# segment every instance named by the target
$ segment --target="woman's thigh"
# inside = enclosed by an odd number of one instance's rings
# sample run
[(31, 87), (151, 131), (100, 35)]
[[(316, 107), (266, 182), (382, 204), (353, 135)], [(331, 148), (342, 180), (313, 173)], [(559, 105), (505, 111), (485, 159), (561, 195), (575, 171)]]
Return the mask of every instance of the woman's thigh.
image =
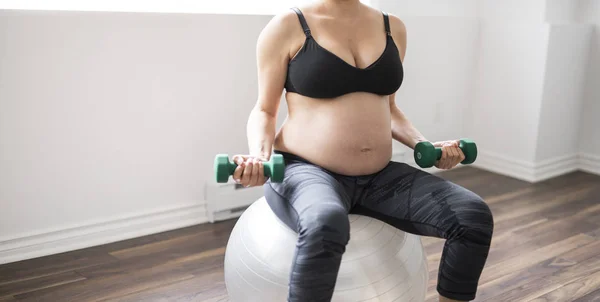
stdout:
[[(286, 225), (296, 232), (300, 232), (302, 228), (317, 227), (322, 227), (323, 224), (344, 225), (348, 224), (347, 215), (351, 207), (348, 191), (345, 185), (325, 170), (317, 166), (307, 163), (294, 161), (286, 165), (285, 177), (281, 183), (276, 183), (269, 181), (264, 185), (265, 198), (273, 211)], [(345, 226), (340, 228), (345, 229)]]
[(358, 203), (353, 212), (359, 213), (375, 217), (406, 231), (415, 234), (449, 239), (458, 232), (469, 230), (475, 233), (479, 230), (484, 234), (482, 241), (488, 241), (493, 227), (492, 215), (489, 208), (479, 195), (450, 181), (405, 164), (392, 162), (372, 179), (369, 186), (365, 188), (364, 196)]

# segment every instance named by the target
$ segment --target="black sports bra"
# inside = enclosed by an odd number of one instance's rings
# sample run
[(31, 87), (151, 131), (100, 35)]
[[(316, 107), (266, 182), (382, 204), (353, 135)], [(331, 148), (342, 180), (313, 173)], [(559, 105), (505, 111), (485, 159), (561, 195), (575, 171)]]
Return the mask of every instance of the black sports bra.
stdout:
[(403, 80), (403, 69), (398, 50), (391, 35), (388, 15), (383, 13), (386, 34), (386, 46), (380, 57), (373, 63), (364, 69), (352, 66), (336, 55), (321, 46), (312, 38), (310, 29), (301, 11), (297, 8), (293, 8), (299, 18), (300, 23), (306, 35), (305, 43), (293, 59), (289, 62), (285, 87), (286, 91), (295, 93), (314, 98), (334, 98), (351, 92), (367, 92), (382, 95), (390, 95), (398, 90)]

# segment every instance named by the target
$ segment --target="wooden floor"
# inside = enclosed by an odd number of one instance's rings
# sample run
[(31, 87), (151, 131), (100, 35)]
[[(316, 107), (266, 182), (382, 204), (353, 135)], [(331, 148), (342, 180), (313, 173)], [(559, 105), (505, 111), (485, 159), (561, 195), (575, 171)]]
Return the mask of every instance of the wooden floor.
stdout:
[[(600, 301), (600, 176), (578, 172), (536, 184), (531, 184), (471, 168), (461, 168), (441, 175), (480, 194), (489, 204), (495, 216), (495, 230), (492, 249), (482, 276), (477, 301)], [(0, 266), (0, 301), (50, 301), (55, 302), (78, 301), (228, 301), (223, 279), (223, 260), (226, 242), (235, 220), (213, 224), (201, 225), (103, 246)], [(428, 301), (436, 301), (435, 284), (443, 240), (431, 238), (422, 238), (429, 258), (430, 278)]]

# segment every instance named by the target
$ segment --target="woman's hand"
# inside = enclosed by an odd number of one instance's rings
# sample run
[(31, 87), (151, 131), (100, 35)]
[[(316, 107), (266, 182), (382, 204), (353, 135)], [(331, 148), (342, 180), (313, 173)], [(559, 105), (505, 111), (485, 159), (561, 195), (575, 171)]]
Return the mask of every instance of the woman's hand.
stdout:
[(459, 147), (459, 141), (443, 141), (437, 142), (432, 144), (436, 147), (441, 147), (442, 151), (442, 155), (440, 160), (436, 162), (435, 166), (440, 169), (451, 169), (457, 165), (465, 159), (465, 155)]
[(235, 182), (244, 186), (245, 187), (262, 186), (266, 181), (264, 174), (264, 167), (263, 162), (268, 160), (248, 155), (235, 155), (233, 158), (233, 162), (237, 163), (237, 167), (232, 175)]

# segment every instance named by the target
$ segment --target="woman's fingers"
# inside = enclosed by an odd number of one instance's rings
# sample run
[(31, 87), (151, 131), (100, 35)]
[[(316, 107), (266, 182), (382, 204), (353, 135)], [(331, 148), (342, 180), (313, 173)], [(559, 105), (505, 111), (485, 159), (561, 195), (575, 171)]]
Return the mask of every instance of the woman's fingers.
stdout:
[(444, 145), (441, 147), (442, 151), (442, 155), (440, 159), (440, 168), (443, 169), (447, 169), (447, 161), (449, 156), (448, 152), (448, 148)]
[(457, 161), (459, 157), (459, 154), (457, 150), (458, 148), (453, 144), (449, 146), (448, 145), (448, 149), (450, 154), (450, 159), (448, 163), (449, 168), (451, 168), (455, 166), (458, 162)]
[(259, 168), (258, 159), (255, 158), (251, 160), (252, 167), (252, 172), (248, 186), (256, 186), (258, 182), (259, 170)]
[(242, 174), (241, 183), (244, 186), (248, 186), (248, 185), (250, 182), (253, 168), (252, 161), (251, 159), (247, 159), (244, 163), (245, 167)]
[(465, 160), (466, 158), (466, 156), (462, 150), (463, 149), (459, 149), (460, 151), (460, 159), (459, 163)]
[(235, 155), (232, 160), (233, 162), (237, 164), (237, 166), (232, 176), (235, 182), (240, 183), (241, 181), (242, 175), (245, 168), (244, 162), (245, 160), (244, 156), (240, 155)]
[(265, 183), (264, 168), (264, 164), (262, 160), (258, 160), (258, 176), (257, 185), (262, 185)]
[(254, 157), (241, 155), (237, 155), (232, 158), (233, 162), (237, 164), (237, 166), (232, 175), (235, 182), (244, 186), (249, 187), (262, 185), (266, 182), (266, 178), (264, 174), (264, 167), (263, 160)]
[(459, 141), (456, 141), (456, 140), (452, 142), (453, 144), (453, 148), (455, 156), (455, 160), (453, 162), (453, 167), (457, 165), (464, 160), (465, 156), (459, 146), (460, 146)]
[(432, 144), (436, 147), (440, 148), (442, 151), (442, 157), (437, 161), (435, 166), (440, 169), (451, 169), (457, 165), (465, 159), (465, 155), (459, 147), (459, 141), (455, 140), (450, 141), (442, 141)]

